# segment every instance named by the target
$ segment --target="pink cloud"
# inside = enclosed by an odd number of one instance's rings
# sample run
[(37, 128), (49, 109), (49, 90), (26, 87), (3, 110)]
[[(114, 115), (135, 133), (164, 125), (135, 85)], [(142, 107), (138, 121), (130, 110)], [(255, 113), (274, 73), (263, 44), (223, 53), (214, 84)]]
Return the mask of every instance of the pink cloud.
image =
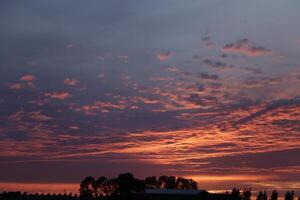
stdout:
[(71, 49), (76, 47), (76, 44), (75, 43), (71, 43), (66, 46), (67, 49)]
[(169, 59), (170, 55), (171, 57), (171, 52), (169, 51), (165, 52), (161, 52), (159, 54), (158, 52), (156, 56), (157, 60), (161, 61), (165, 61), (165, 60)]
[(48, 97), (61, 100), (71, 97), (71, 94), (67, 92), (54, 92), (50, 93), (45, 93), (45, 96)]
[(18, 90), (26, 88), (36, 88), (36, 86), (31, 82), (28, 82), (24, 83), (13, 83), (8, 86), (10, 89), (14, 90)]
[(36, 87), (33, 83), (32, 81), (36, 79), (37, 78), (33, 75), (27, 74), (29, 75), (25, 75), (21, 76), (19, 80), (24, 82), (13, 83), (8, 86), (9, 88), (14, 90), (18, 90), (26, 88), (36, 88)]
[(12, 83), (14, 84), (10, 84), (9, 87), (10, 89), (17, 90), (23, 89), (25, 85), (21, 83)]
[(77, 84), (81, 82), (76, 79), (72, 78), (67, 78), (64, 80), (64, 84), (72, 86), (78, 85)]
[(270, 54), (270, 51), (266, 49), (266, 48), (262, 46), (258, 46), (253, 43), (251, 43), (247, 38), (239, 40), (237, 43), (231, 43), (226, 45), (221, 49), (223, 52), (234, 53), (242, 54), (251, 57), (264, 56)]
[(37, 111), (33, 112), (30, 112), (28, 113), (29, 117), (30, 118), (37, 121), (48, 121), (53, 119), (53, 118), (48, 116), (41, 113), (41, 111)]
[(71, 130), (80, 130), (80, 127), (76, 126), (69, 126), (68, 128)]
[(36, 79), (37, 78), (33, 75), (29, 74), (25, 75), (24, 75), (21, 77), (20, 78), (21, 81), (32, 81)]

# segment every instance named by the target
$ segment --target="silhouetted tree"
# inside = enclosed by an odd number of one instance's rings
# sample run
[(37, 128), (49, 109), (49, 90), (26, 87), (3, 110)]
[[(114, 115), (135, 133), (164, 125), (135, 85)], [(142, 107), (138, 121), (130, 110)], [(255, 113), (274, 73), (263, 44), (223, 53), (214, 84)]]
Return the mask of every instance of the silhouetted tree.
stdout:
[(258, 195), (257, 196), (257, 200), (268, 200), (267, 192), (265, 191), (259, 191)]
[(295, 192), (293, 191), (287, 191), (285, 195), (285, 200), (294, 200), (295, 194)]
[(146, 186), (145, 187), (145, 182), (144, 180), (134, 179), (134, 182), (132, 190), (133, 188), (133, 192), (135, 192), (139, 193), (145, 190)]
[(158, 180), (159, 186), (161, 189), (165, 189), (166, 188), (166, 184), (168, 179), (168, 176), (160, 176)]
[(244, 188), (243, 192), (242, 193), (242, 200), (250, 200), (251, 198), (251, 188)]
[(105, 185), (104, 189), (106, 196), (108, 196), (115, 195), (119, 193), (119, 190), (118, 179), (114, 178), (110, 178), (112, 179), (108, 179)]
[(233, 188), (232, 192), (231, 193), (231, 199), (234, 200), (241, 200), (240, 190), (236, 188)]
[(197, 181), (196, 183), (193, 179), (187, 179), (180, 177), (179, 176), (176, 180), (176, 188), (179, 189), (198, 189), (197, 185)]
[(149, 188), (154, 189), (159, 188), (158, 180), (157, 180), (155, 176), (149, 176), (151, 177), (146, 177), (145, 180), (145, 187), (151, 189)]
[(94, 191), (97, 197), (98, 196), (107, 196), (106, 190), (105, 186), (106, 188), (107, 182), (107, 177), (103, 176), (102, 176), (98, 178), (95, 182), (93, 186)]
[(79, 192), (80, 192), (80, 197), (84, 199), (88, 199), (93, 198), (94, 190), (95, 179), (91, 176), (89, 176), (87, 177), (81, 181)]
[(278, 192), (275, 190), (273, 190), (271, 194), (271, 200), (278, 200)]
[(192, 179), (189, 179), (189, 186), (190, 188), (189, 189), (197, 190), (198, 189), (198, 185), (197, 182)]
[(263, 193), (263, 200), (268, 200), (267, 192), (265, 190)]
[(119, 174), (118, 178), (118, 182), (119, 190), (121, 195), (125, 195), (125, 196), (127, 195), (133, 190), (135, 182), (134, 176), (130, 173), (125, 173), (123, 174)]
[(181, 177), (178, 177), (176, 181), (176, 188), (179, 189), (188, 189), (189, 185), (189, 180)]
[(165, 187), (167, 189), (175, 189), (176, 187), (176, 177), (174, 176), (169, 176), (167, 179)]

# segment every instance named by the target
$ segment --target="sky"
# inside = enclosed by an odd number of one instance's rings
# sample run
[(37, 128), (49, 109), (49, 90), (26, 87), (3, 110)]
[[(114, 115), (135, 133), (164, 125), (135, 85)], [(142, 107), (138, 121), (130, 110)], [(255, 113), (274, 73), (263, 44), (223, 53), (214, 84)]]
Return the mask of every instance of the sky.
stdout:
[(300, 190), (300, 25), (300, 2), (296, 0), (183, 0), (80, 0), (28, 0), (24, 1), (2, 0), (0, 4), (0, 184), (0, 190), (22, 189), (30, 192), (51, 191), (77, 191), (79, 182), (87, 175), (115, 177), (121, 172), (131, 172), (141, 178), (152, 175), (172, 175), (190, 177), (198, 181), (199, 188), (217, 191), (249, 186), (255, 189)]

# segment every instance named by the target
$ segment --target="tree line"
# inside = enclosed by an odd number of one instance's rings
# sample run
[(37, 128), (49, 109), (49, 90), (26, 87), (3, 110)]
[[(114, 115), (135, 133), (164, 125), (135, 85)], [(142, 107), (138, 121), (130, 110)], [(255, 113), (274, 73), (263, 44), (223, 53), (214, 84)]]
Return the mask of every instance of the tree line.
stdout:
[(168, 176), (161, 176), (157, 178), (154, 176), (147, 177), (142, 180), (136, 178), (130, 173), (126, 173), (122, 174), (119, 174), (117, 178), (108, 178), (104, 176), (101, 176), (97, 179), (91, 176), (89, 176), (83, 179), (80, 184), (80, 190), (79, 188), (80, 197), (86, 198), (101, 197), (105, 197), (115, 195), (119, 195), (123, 196), (132, 193), (139, 193), (147, 189), (183, 189), (181, 190), (188, 189), (193, 190), (198, 189), (197, 184), (193, 179), (187, 179), (182, 177)]
[[(251, 200), (251, 188), (246, 188), (242, 191), (241, 191), (238, 189), (234, 188), (231, 193), (231, 200)], [(259, 191), (256, 197), (256, 200), (278, 200), (279, 195), (277, 191), (278, 190), (273, 190), (271, 193), (270, 197), (268, 197), (267, 191)], [(284, 200), (295, 200), (296, 195), (295, 191), (288, 191), (285, 193)], [(298, 200), (300, 200), (300, 196), (299, 194)]]
[[(0, 200), (85, 200), (86, 197), (79, 196), (76, 194), (46, 194), (42, 193), (38, 194), (30, 194), (18, 192), (2, 192), (0, 195)], [(255, 198), (251, 198), (251, 188), (246, 188), (241, 191), (235, 188), (230, 192), (232, 193), (227, 192), (222, 194), (215, 194), (209, 193), (204, 190), (200, 192), (197, 198), (182, 197), (185, 200), (242, 200), (254, 200)], [(278, 200), (278, 192), (274, 189), (269, 197), (266, 191), (259, 191), (257, 195), (255, 200)], [(293, 191), (287, 191), (284, 196), (284, 200), (296, 200), (296, 193)], [(117, 196), (108, 196), (103, 198), (107, 200), (122, 200), (125, 198), (117, 194)], [(128, 199), (137, 200), (150, 200), (142, 196), (138, 196), (138, 193), (137, 196), (132, 196)], [(159, 200), (163, 199), (165, 200), (174, 199), (174, 195), (173, 197), (169, 198), (165, 197), (155, 199)], [(89, 199), (92, 200), (97, 200), (102, 197), (95, 197), (90, 196)], [(300, 200), (300, 195), (297, 199)]]

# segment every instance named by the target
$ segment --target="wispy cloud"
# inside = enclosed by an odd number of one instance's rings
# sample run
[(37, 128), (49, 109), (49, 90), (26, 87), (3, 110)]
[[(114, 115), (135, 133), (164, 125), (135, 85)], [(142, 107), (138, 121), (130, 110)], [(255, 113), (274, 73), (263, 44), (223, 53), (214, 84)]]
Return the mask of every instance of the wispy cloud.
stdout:
[(63, 100), (71, 97), (71, 94), (68, 92), (61, 91), (59, 92), (48, 92), (44, 94), (47, 98), (48, 97), (55, 99)]
[(74, 86), (80, 83), (80, 81), (74, 78), (67, 78), (64, 80), (64, 84), (72, 86)]
[(235, 43), (226, 44), (221, 50), (224, 52), (230, 53), (234, 53), (241, 54), (248, 56), (253, 57), (261, 56), (270, 55), (270, 51), (264, 47), (263, 46), (259, 46), (249, 41), (249, 40), (245, 38), (240, 40)]
[(24, 75), (21, 77), (20, 78), (21, 81), (32, 81), (36, 79), (37, 78), (33, 75), (29, 74), (28, 75)]

